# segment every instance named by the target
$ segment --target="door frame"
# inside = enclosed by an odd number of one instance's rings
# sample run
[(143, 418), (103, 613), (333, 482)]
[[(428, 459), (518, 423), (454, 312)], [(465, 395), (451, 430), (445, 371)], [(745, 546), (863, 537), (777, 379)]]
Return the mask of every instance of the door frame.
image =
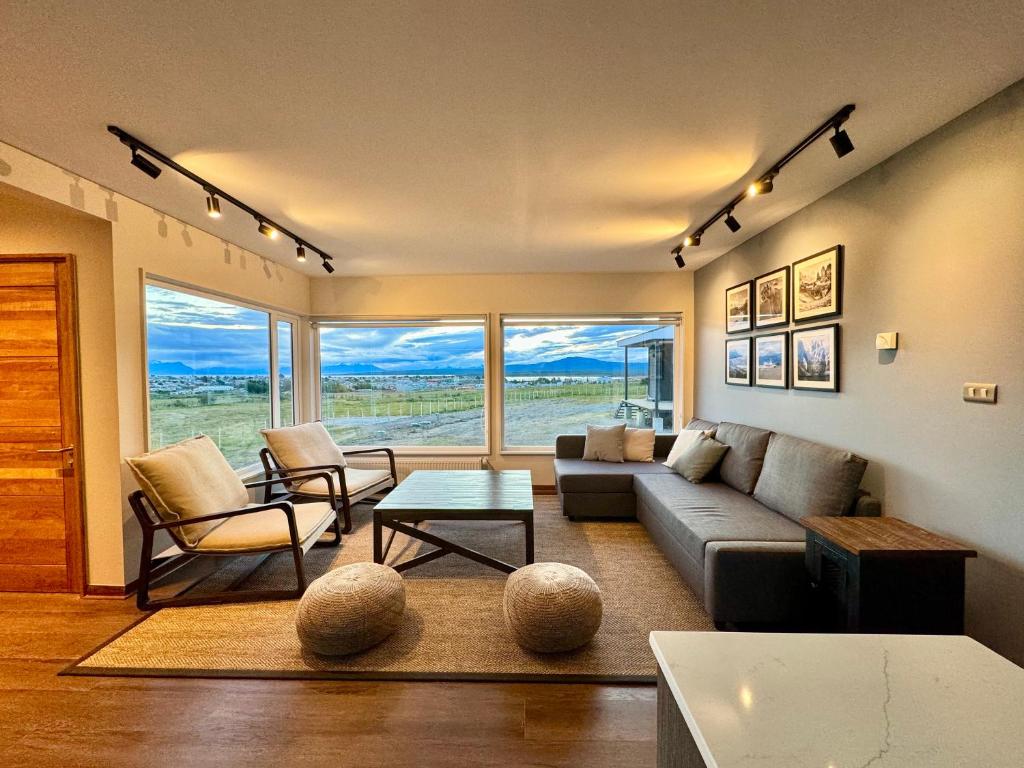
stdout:
[(64, 484), (65, 540), (67, 571), (67, 593), (85, 594), (87, 566), (84, 517), (85, 463), (82, 443), (79, 341), (76, 269), (74, 255), (65, 253), (44, 253), (40, 254), (0, 254), (0, 263), (48, 262), (54, 264), (56, 304), (61, 419), (63, 445), (74, 445), (72, 475), (75, 482)]

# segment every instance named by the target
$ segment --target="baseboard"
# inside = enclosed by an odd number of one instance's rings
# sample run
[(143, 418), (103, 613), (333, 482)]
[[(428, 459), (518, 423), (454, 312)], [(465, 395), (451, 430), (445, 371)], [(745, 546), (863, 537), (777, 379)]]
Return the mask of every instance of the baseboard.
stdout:
[(134, 580), (125, 586), (109, 585), (94, 585), (90, 584), (86, 586), (84, 595), (88, 597), (109, 598), (118, 598), (123, 599), (131, 596), (137, 591), (138, 581)]
[(557, 493), (556, 485), (533, 485), (532, 489), (535, 495), (556, 495)]

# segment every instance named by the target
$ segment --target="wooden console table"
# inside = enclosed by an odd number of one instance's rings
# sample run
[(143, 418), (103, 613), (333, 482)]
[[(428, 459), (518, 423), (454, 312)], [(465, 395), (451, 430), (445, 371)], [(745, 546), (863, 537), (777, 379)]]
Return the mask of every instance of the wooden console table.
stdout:
[(963, 634), (965, 559), (978, 556), (975, 551), (899, 519), (888, 517), (806, 517), (801, 521), (806, 530), (806, 565), (814, 589), (816, 608), (828, 628), (851, 632), (921, 634)]

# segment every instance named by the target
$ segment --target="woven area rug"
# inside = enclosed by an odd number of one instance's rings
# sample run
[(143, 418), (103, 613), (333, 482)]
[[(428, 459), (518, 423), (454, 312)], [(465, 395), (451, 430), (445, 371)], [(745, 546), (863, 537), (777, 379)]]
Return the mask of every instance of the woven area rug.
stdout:
[[(594, 578), (603, 593), (604, 617), (594, 641), (571, 653), (539, 654), (523, 650), (510, 637), (504, 625), (502, 602), (505, 574), (451, 554), (403, 573), (407, 596), (403, 626), (376, 648), (349, 657), (321, 658), (303, 652), (293, 625), (298, 601), (173, 608), (156, 611), (68, 668), (63, 674), (135, 676), (548, 681), (553, 682), (654, 682), (656, 666), (647, 638), (652, 630), (708, 630), (714, 627), (699, 601), (636, 522), (571, 522), (560, 514), (555, 496), (535, 497), (536, 562), (557, 561), (580, 567)], [(517, 522), (436, 522), (426, 529), (510, 563), (522, 563), (523, 527)], [(305, 561), (310, 579), (345, 564), (372, 560), (371, 506), (363, 504), (354, 509), (355, 527), (339, 548), (312, 549)], [(274, 554), (240, 583), (245, 588), (293, 584), (289, 554)], [(218, 572), (195, 591), (216, 590), (244, 576), (246, 567), (242, 559)], [(389, 564), (429, 551), (432, 546), (398, 536), (389, 558)]]

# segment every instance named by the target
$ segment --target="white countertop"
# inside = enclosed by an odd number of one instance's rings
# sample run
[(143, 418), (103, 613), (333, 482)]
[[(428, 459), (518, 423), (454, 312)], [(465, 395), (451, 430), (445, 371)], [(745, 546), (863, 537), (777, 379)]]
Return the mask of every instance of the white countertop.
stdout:
[(1021, 768), (1024, 764), (1024, 670), (966, 636), (810, 634), (716, 632), (652, 632), (650, 641), (661, 670), (709, 768), (752, 766), (763, 768), (928, 768), (950, 767)]

